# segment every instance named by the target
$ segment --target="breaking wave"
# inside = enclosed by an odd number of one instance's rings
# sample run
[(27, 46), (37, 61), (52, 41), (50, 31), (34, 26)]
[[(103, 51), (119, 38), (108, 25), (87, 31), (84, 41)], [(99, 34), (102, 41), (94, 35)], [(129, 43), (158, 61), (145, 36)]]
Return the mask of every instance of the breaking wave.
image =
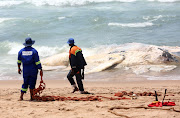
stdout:
[(0, 23), (3, 23), (1, 22), (12, 20), (16, 18), (0, 18)]
[[(6, 53), (10, 55), (17, 55), (21, 48), (22, 49), (24, 46), (20, 43), (5, 41), (6, 42), (1, 42), (0, 44), (0, 48), (2, 52), (2, 53)], [(43, 57), (51, 56), (58, 53), (63, 52), (65, 50), (67, 50), (68, 53), (68, 47), (66, 46), (60, 47), (62, 48), (58, 47), (54, 47), (44, 46), (38, 46), (36, 45), (34, 46), (33, 47), (38, 50), (40, 56)]]
[(0, 7), (8, 7), (22, 4), (23, 3), (25, 2), (23, 1), (0, 1)]
[[(116, 2), (139, 2), (142, 0), (18, 0), (16, 1), (12, 0), (2, 0), (4, 1), (0, 1), (0, 7), (8, 7), (24, 4), (31, 4), (37, 6), (47, 6), (45, 5), (50, 6), (79, 6), (86, 5), (94, 3), (101, 3)], [(147, 2), (161, 2), (165, 3), (168, 2), (166, 3), (180, 2), (180, 0), (147, 0)]]
[[(37, 0), (39, 1), (35, 0), (26, 0), (27, 3), (29, 3), (33, 4), (37, 6), (49, 5), (50, 6), (67, 6), (65, 5), (69, 6), (73, 6), (86, 5), (94, 3), (101, 3), (116, 2), (131, 2), (142, 1), (140, 0)], [(155, 1), (160, 2), (179, 2), (179, 0), (146, 0), (152, 2), (157, 2)]]
[(142, 23), (124, 23), (126, 24), (120, 23), (110, 23), (107, 25), (111, 26), (115, 26), (128, 27), (144, 27), (153, 26), (153, 23), (149, 22), (144, 22)]
[(180, 0), (147, 0), (151, 2), (157, 2), (155, 1), (160, 2), (166, 3), (164, 2), (171, 3), (176, 2), (180, 2)]
[(62, 1), (58, 0), (52, 0), (54, 1), (50, 0), (37, 0), (39, 1), (35, 0), (31, 0), (31, 1), (28, 0), (25, 2), (33, 4), (37, 6), (49, 5), (50, 6), (67, 6), (65, 5), (70, 6), (74, 6), (87, 5), (93, 3), (99, 3), (114, 2), (134, 2), (137, 0), (75, 0), (77, 1), (73, 0), (60, 0)]

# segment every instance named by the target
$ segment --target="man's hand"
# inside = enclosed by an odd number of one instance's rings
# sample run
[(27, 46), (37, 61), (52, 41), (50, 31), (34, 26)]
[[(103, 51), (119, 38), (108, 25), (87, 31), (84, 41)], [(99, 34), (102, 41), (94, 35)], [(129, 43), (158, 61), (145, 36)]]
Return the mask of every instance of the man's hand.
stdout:
[(21, 74), (22, 71), (20, 67), (18, 70), (19, 75), (20, 74)]
[(71, 75), (74, 75), (74, 69), (71, 69)]
[(41, 68), (40, 72), (40, 76), (43, 76), (43, 70)]
[(76, 66), (73, 66), (71, 69), (71, 75), (74, 75), (75, 74)]

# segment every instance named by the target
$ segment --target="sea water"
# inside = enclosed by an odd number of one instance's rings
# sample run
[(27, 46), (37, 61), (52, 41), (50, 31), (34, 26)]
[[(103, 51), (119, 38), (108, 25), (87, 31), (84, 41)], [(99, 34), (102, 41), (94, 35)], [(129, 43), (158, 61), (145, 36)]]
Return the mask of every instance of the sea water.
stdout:
[[(180, 47), (180, 0), (0, 0), (0, 80), (22, 79), (22, 77), (17, 74), (17, 55), (19, 50), (24, 47), (23, 44), (26, 37), (30, 37), (36, 41), (33, 47), (37, 49), (42, 60), (57, 54), (68, 53), (69, 48), (66, 42), (67, 42), (68, 38), (74, 38), (77, 45), (82, 48), (84, 56), (87, 57), (93, 55), (97, 55), (103, 52), (110, 53), (109, 48), (121, 48), (121, 51), (125, 51), (129, 49), (142, 50), (143, 51), (142, 45), (147, 47), (151, 45), (156, 46), (170, 46), (173, 48)], [(120, 76), (121, 74), (127, 72), (127, 67), (107, 71), (97, 74), (97, 78), (104, 78), (104, 72), (110, 78), (114, 75)], [(65, 72), (60, 69), (58, 70), (43, 73), (48, 73), (46, 78), (57, 79), (62, 79), (66, 77), (65, 74), (61, 75), (62, 72), (66, 73), (67, 68)], [(159, 73), (152, 77), (151, 71), (148, 71), (142, 76), (151, 79), (162, 79), (163, 73)], [(171, 79), (175, 78), (178, 79), (178, 70), (173, 68), (170, 75), (167, 74), (163, 79)], [(90, 78), (95, 78), (92, 73), (87, 76)], [(175, 54), (179, 54), (177, 50)], [(127, 73), (131, 74), (131, 70)], [(140, 72), (139, 75), (142, 75)]]

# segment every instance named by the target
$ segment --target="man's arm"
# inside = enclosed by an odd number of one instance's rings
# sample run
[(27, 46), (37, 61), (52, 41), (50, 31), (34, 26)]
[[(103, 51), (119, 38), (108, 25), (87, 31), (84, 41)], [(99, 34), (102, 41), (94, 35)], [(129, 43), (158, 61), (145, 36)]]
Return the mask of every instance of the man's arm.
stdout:
[(41, 67), (40, 72), (40, 76), (43, 76), (43, 71)]
[(37, 67), (40, 71), (40, 76), (43, 76), (43, 72), (41, 63), (39, 57), (38, 53), (39, 52), (35, 51), (35, 63)]
[(22, 65), (18, 65), (18, 72), (20, 75), (22, 71), (20, 67)]
[(76, 61), (76, 56), (72, 54), (71, 55), (71, 62), (70, 60), (71, 64), (71, 75), (74, 75), (74, 73), (76, 69), (77, 62)]
[(18, 72), (20, 75), (22, 71), (20, 67), (22, 62), (21, 59), (21, 50), (18, 54), (18, 59), (17, 63), (18, 67)]

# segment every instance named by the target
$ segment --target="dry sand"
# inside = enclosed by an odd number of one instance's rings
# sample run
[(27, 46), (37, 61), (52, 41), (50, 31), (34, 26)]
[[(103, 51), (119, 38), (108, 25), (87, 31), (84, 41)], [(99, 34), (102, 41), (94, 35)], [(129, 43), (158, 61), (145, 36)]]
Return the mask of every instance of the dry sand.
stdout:
[[(152, 96), (141, 96), (136, 99), (130, 100), (109, 100), (104, 98), (102, 102), (96, 101), (53, 101), (45, 102), (29, 101), (30, 98), (29, 91), (24, 95), (24, 101), (18, 101), (20, 94), (20, 90), (22, 81), (16, 81), (11, 80), (7, 81), (0, 81), (0, 118), (126, 118), (123, 115), (134, 118), (180, 118), (180, 112), (175, 112), (171, 110), (151, 109), (142, 109), (144, 108), (139, 109), (135, 108), (127, 109), (117, 109), (111, 110), (114, 112), (123, 116), (118, 116), (110, 112), (108, 112), (111, 107), (116, 107), (118, 106), (127, 107), (146, 106), (156, 99)], [(90, 82), (84, 81), (84, 85), (86, 90), (95, 94), (96, 95), (101, 95), (109, 97), (114, 97), (114, 93), (121, 91), (125, 91), (130, 92), (130, 91), (137, 92), (145, 92), (143, 91), (152, 92), (155, 90), (159, 93), (163, 94), (166, 87), (167, 89), (167, 95), (165, 101), (172, 101), (176, 103), (175, 109), (180, 111), (180, 81), (150, 81), (128, 82)], [(67, 80), (46, 80), (47, 87), (41, 95), (48, 95), (78, 97), (84, 97), (89, 95), (82, 95), (78, 92), (74, 93), (71, 93), (72, 89), (70, 85)], [(163, 95), (159, 97), (160, 102), (163, 98)], [(39, 80), (36, 85), (39, 86)], [(167, 107), (163, 106), (163, 108), (171, 108)]]

